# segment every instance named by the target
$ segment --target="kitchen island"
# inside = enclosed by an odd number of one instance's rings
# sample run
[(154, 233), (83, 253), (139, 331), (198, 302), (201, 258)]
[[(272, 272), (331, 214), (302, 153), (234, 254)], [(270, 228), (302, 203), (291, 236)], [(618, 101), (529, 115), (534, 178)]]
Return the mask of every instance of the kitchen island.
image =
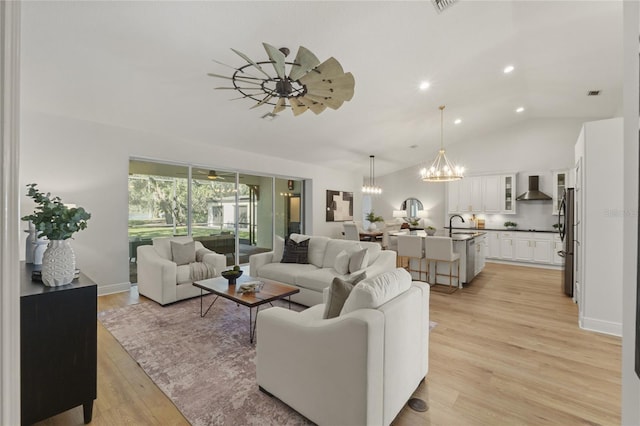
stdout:
[[(486, 232), (469, 229), (465, 231), (453, 231), (451, 235), (453, 242), (453, 251), (460, 254), (460, 262), (459, 279), (457, 283), (453, 282), (458, 288), (462, 288), (464, 284), (470, 283), (476, 275), (482, 271), (485, 265)], [(429, 276), (426, 281), (430, 283), (435, 283), (435, 261), (431, 261), (429, 267)], [(445, 262), (438, 262), (438, 274), (448, 275), (449, 267)], [(420, 268), (412, 263), (412, 269), (416, 269), (426, 270), (426, 259), (421, 259), (422, 264)], [(437, 284), (449, 285), (449, 283), (443, 280), (444, 276), (439, 276)], [(413, 279), (422, 280), (417, 272), (412, 272)], [(449, 236), (448, 230), (446, 233), (436, 234), (436, 236)], [(422, 235), (424, 240), (423, 245), (426, 244), (426, 236)], [(417, 260), (413, 260), (412, 262), (417, 262)]]

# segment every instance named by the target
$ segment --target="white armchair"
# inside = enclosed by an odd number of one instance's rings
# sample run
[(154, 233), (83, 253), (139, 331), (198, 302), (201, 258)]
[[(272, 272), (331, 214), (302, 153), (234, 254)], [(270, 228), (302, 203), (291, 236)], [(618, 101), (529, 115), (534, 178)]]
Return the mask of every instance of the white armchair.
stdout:
[[(226, 257), (205, 248), (199, 241), (194, 241), (191, 237), (153, 238), (152, 245), (138, 246), (137, 251), (137, 262), (138, 288), (139, 294), (151, 299), (163, 305), (200, 295), (200, 289), (192, 285), (192, 281), (219, 276), (226, 267)], [(190, 262), (179, 265), (175, 262), (171, 244), (172, 241), (180, 244), (193, 243), (194, 257), (195, 262)], [(184, 263), (184, 259), (177, 262)]]
[[(353, 297), (357, 286), (365, 287), (375, 281), (391, 281), (401, 274), (405, 291), (374, 308), (361, 308), (345, 313), (349, 298), (339, 317), (323, 319), (325, 304), (316, 305), (300, 313), (281, 308), (271, 308), (260, 312), (258, 316), (257, 364), (257, 381), (261, 390), (276, 397), (318, 425), (390, 425), (428, 372), (429, 307), (429, 286), (421, 282), (413, 282), (406, 271), (399, 269), (365, 280), (357, 285), (348, 297)], [(381, 290), (372, 290), (373, 298), (378, 297)], [(351, 307), (363, 305), (351, 303)]]

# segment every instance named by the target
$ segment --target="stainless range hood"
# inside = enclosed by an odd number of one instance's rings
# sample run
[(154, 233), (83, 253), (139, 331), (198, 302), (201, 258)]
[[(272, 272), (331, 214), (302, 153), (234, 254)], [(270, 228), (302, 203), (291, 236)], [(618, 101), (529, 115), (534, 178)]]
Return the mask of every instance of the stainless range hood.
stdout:
[(529, 183), (528, 190), (524, 193), (520, 195), (515, 199), (518, 201), (546, 200), (552, 200), (552, 198), (543, 192), (539, 191), (539, 176), (533, 175), (535, 176), (529, 176)]

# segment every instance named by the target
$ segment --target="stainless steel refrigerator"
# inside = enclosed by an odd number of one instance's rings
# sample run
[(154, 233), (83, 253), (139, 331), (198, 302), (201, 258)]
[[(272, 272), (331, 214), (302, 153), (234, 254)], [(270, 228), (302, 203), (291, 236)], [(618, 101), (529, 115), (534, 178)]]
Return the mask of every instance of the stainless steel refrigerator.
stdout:
[(574, 287), (574, 241), (575, 219), (574, 188), (566, 188), (564, 192), (559, 208), (558, 220), (560, 236), (563, 243), (563, 249), (557, 253), (564, 258), (564, 267), (562, 285), (562, 289), (567, 296), (573, 297)]

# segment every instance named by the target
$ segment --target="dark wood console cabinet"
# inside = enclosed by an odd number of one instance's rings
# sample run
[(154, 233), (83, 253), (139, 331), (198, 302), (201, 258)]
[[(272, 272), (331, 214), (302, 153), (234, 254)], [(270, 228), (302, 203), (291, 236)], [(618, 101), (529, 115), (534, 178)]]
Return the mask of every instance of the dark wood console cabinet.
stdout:
[(84, 422), (89, 423), (92, 417), (93, 403), (96, 398), (97, 359), (97, 286), (92, 280), (82, 274), (70, 284), (58, 287), (46, 287), (40, 282), (31, 280), (32, 265), (23, 263), (21, 282), (21, 416), (23, 425), (28, 425), (81, 405), (84, 411)]

